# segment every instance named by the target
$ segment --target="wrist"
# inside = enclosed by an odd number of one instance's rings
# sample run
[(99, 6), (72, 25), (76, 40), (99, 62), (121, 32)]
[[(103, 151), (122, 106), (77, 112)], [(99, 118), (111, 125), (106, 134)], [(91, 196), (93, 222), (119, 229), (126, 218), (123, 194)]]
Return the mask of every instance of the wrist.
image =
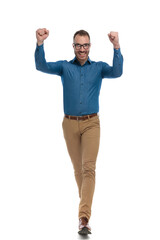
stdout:
[(114, 46), (115, 47), (113, 48), (118, 50), (120, 47), (120, 45), (119, 44), (115, 44)]
[(37, 41), (37, 45), (39, 46), (43, 44), (43, 41)]

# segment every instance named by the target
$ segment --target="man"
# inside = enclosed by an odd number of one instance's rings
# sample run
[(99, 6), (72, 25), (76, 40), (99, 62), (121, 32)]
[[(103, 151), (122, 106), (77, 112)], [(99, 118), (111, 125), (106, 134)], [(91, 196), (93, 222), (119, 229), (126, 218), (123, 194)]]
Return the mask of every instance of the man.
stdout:
[(61, 76), (63, 87), (64, 116), (62, 125), (64, 136), (69, 154), (73, 165), (75, 177), (77, 184), (80, 198), (79, 211), (79, 234), (91, 234), (91, 228), (89, 225), (89, 220), (91, 216), (91, 208), (95, 186), (95, 175), (96, 161), (99, 147), (100, 135), (100, 124), (98, 112), (99, 112), (99, 96), (102, 80), (104, 78), (116, 78), (122, 76), (123, 62), (123, 58), (121, 54), (119, 40), (117, 32), (110, 32), (108, 35), (109, 39), (113, 45), (114, 49), (113, 66), (109, 66), (107, 63), (91, 61), (89, 57), (89, 53), (91, 45), (89, 33), (83, 30), (75, 32), (73, 39), (73, 47), (75, 55), (74, 59), (68, 62), (69, 61), (46, 62), (44, 51), (44, 40), (49, 36), (49, 31), (45, 28), (36, 30), (37, 44), (35, 56), (36, 69), (43, 72)]

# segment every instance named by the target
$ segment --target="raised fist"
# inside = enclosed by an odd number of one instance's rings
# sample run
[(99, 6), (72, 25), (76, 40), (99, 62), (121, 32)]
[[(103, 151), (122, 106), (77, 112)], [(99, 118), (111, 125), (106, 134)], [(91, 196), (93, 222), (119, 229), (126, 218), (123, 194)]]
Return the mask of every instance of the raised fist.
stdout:
[(117, 48), (121, 48), (120, 47), (119, 41), (118, 32), (113, 32), (113, 31), (109, 33), (108, 36), (111, 42), (114, 46), (114, 48), (119, 49)]
[(36, 32), (37, 43), (38, 45), (42, 45), (45, 39), (49, 36), (49, 31), (45, 28), (41, 28), (43, 29), (38, 29)]

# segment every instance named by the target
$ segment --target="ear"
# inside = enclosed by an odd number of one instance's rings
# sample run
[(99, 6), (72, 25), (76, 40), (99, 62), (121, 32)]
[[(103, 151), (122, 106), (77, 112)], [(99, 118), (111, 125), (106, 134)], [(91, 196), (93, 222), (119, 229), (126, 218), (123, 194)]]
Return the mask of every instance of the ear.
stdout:
[(74, 42), (72, 45), (74, 49)]

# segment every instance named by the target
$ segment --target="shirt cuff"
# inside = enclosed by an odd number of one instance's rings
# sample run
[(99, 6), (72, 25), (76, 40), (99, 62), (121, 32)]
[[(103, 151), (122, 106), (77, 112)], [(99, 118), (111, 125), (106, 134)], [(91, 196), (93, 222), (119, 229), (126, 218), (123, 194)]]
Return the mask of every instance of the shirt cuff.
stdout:
[(39, 45), (36, 43), (36, 47), (39, 49), (44, 47), (42, 46), (45, 44)]
[(120, 47), (119, 49), (115, 49), (114, 47), (114, 51), (116, 52), (120, 52)]
[(116, 56), (120, 56), (121, 54), (121, 49), (120, 48), (118, 49), (114, 49), (114, 53)]

